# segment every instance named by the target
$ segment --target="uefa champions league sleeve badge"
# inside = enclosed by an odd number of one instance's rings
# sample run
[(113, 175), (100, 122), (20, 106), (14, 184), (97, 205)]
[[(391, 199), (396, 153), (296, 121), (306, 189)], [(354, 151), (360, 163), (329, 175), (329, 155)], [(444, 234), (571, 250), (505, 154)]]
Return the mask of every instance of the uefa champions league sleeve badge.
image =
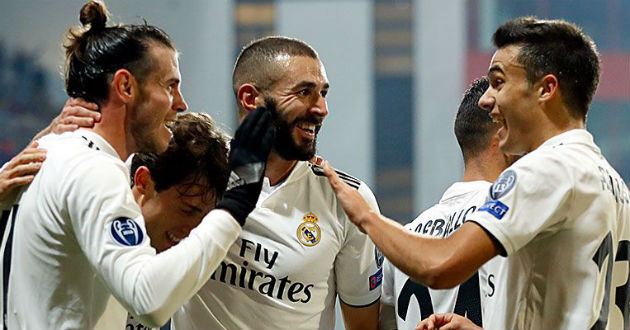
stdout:
[(309, 212), (302, 217), (303, 222), (299, 226), (296, 233), (298, 241), (305, 246), (313, 246), (319, 243), (321, 236), (321, 230), (318, 224), (318, 217), (311, 212)]
[(132, 219), (124, 217), (119, 217), (111, 222), (110, 234), (115, 241), (121, 245), (128, 246), (135, 246), (141, 244), (144, 238), (144, 234), (142, 228)]

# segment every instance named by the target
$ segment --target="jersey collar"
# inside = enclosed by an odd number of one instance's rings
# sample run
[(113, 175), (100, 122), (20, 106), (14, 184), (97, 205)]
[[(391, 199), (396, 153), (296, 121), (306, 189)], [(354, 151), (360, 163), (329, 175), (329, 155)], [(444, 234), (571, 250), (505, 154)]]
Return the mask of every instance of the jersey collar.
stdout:
[(457, 182), (453, 183), (444, 193), (439, 202), (442, 203), (454, 198), (473, 192), (483, 190), (489, 187), (490, 182), (479, 180), (480, 181)]
[(92, 131), (83, 129), (80, 129), (76, 131), (78, 134), (89, 141), (94, 143), (95, 146), (102, 151), (116, 158), (121, 159), (117, 153), (113, 147), (102, 137), (98, 134)]
[(566, 144), (581, 144), (585, 145), (594, 149), (598, 152), (600, 152), (599, 148), (595, 145), (593, 137), (587, 130), (583, 129), (573, 129), (555, 136), (549, 139), (543, 143), (540, 147), (554, 147)]

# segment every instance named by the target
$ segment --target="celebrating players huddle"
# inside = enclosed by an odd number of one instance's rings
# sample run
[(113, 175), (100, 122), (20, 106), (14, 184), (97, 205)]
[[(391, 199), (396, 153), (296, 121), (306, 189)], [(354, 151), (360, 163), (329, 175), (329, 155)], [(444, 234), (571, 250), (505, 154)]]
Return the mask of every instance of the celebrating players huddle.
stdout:
[[(166, 327), (177, 329), (331, 329), (334, 325), (335, 300), (339, 298), (346, 329), (629, 329), (630, 319), (630, 282), (627, 277), (630, 248), (630, 195), (622, 179), (605, 159), (585, 127), (586, 115), (599, 81), (599, 58), (594, 42), (575, 25), (561, 20), (541, 20), (530, 17), (511, 20), (499, 27), (492, 38), (497, 48), (486, 76), (475, 81), (465, 93), (455, 118), (455, 132), (466, 167), (461, 182), (454, 183), (437, 203), (404, 227), (380, 214), (373, 194), (363, 182), (316, 159), (317, 136), (328, 113), (326, 98), (330, 83), (316, 50), (301, 40), (273, 36), (252, 41), (237, 57), (232, 80), (240, 124), (233, 139), (218, 130), (209, 115), (190, 113), (179, 89), (181, 79), (176, 48), (165, 31), (150, 25), (107, 25), (108, 14), (102, 2), (90, 1), (80, 9), (81, 28), (70, 29), (66, 42), (66, 91), (71, 98), (60, 115), (0, 171), (0, 204), (2, 224), (2, 326), (7, 329), (90, 329), (103, 324), (115, 328)], [(611, 280), (617, 272), (626, 277), (622, 284)]]

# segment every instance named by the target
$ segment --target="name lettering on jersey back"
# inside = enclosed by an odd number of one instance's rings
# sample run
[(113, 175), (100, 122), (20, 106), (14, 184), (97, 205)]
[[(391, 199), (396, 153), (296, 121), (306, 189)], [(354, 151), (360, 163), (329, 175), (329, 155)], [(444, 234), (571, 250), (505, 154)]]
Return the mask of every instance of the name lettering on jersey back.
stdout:
[(416, 227), (410, 229), (417, 233), (443, 238), (451, 235), (456, 230), (463, 225), (468, 215), (473, 213), (476, 209), (476, 206), (472, 206), (460, 210), (448, 216), (447, 219), (443, 219), (439, 218), (421, 222)]
[[(234, 286), (254, 291), (272, 298), (282, 300), (288, 300), (295, 303), (308, 303), (312, 297), (311, 289), (315, 286), (311, 283), (304, 283), (292, 280), (287, 276), (278, 279), (272, 272), (278, 258), (279, 252), (265, 247), (260, 243), (241, 238), (239, 255), (243, 260), (238, 264), (222, 261), (220, 265), (211, 276), (211, 280), (217, 281)], [(250, 264), (250, 262), (244, 259), (249, 259), (260, 264), (261, 268), (269, 270), (270, 273), (258, 271)]]
[(610, 172), (606, 169), (600, 166), (599, 168), (600, 174), (601, 186), (602, 190), (611, 192), (615, 198), (616, 202), (619, 203), (628, 204), (630, 201), (630, 195), (628, 189), (623, 181), (617, 177), (613, 177)]

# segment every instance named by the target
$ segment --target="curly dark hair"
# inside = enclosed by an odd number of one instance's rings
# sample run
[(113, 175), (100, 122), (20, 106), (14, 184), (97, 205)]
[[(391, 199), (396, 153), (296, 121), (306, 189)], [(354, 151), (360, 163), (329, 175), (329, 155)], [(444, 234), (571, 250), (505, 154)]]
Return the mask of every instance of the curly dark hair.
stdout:
[(208, 114), (202, 113), (187, 112), (178, 114), (176, 121), (170, 125), (173, 135), (166, 151), (160, 154), (150, 153), (138, 153), (133, 156), (131, 168), (132, 183), (137, 167), (146, 166), (149, 170), (157, 191), (161, 191), (176, 186), (180, 186), (179, 193), (185, 196), (191, 196), (189, 192), (191, 187), (200, 185), (205, 186), (201, 191), (202, 196), (210, 193), (218, 200), (223, 194), (226, 188), (228, 179), (228, 136), (217, 128), (212, 118)]

